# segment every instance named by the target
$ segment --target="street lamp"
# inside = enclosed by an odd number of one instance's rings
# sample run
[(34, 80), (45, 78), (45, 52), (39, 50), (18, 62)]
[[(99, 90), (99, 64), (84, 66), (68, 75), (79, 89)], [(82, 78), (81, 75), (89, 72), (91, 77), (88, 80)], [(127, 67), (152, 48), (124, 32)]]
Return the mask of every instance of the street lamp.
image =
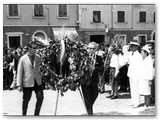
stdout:
[(109, 27), (108, 23), (106, 26), (105, 24), (105, 32), (108, 33)]

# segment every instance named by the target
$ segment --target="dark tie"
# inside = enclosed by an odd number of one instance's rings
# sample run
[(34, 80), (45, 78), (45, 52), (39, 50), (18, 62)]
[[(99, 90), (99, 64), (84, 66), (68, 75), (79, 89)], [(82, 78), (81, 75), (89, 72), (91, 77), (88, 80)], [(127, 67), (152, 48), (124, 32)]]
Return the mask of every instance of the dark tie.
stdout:
[(34, 57), (36, 56), (33, 55), (29, 57), (32, 65), (33, 67), (34, 61)]

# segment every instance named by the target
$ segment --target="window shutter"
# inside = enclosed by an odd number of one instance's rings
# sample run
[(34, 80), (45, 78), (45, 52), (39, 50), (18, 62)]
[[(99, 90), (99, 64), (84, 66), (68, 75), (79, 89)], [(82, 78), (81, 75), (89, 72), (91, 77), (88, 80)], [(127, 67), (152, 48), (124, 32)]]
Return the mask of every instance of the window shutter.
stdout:
[(43, 5), (39, 5), (39, 10), (40, 16), (44, 16), (43, 13)]
[(9, 5), (9, 16), (13, 16), (13, 11), (12, 13), (13, 9), (13, 5)]
[(18, 5), (13, 5), (14, 7), (14, 16), (18, 16)]
[(67, 17), (67, 5), (63, 4), (61, 5), (59, 5), (59, 17)]
[(10, 4), (9, 7), (9, 16), (18, 16), (18, 5), (16, 4)]
[(39, 6), (38, 5), (34, 5), (34, 10), (35, 16), (39, 16)]

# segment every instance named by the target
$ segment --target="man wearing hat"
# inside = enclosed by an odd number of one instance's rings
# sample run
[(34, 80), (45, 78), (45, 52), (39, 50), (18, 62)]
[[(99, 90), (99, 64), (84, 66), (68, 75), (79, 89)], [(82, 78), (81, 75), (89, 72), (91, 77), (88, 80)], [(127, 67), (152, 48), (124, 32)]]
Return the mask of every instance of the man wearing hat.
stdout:
[(128, 72), (127, 74), (129, 78), (130, 86), (130, 90), (131, 98), (132, 102), (131, 105), (133, 108), (137, 108), (139, 106), (140, 102), (140, 100), (139, 102), (140, 98), (138, 92), (138, 80), (139, 68), (142, 61), (142, 57), (138, 50), (139, 50), (140, 45), (137, 41), (139, 40), (135, 39), (132, 41), (130, 41), (130, 49), (132, 52), (132, 54), (129, 59), (129, 63)]

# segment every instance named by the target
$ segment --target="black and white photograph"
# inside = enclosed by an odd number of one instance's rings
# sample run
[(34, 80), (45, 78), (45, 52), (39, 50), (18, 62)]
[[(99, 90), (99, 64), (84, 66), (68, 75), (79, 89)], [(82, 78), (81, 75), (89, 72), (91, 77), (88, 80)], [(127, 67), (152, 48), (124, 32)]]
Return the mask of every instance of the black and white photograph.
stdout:
[(97, 116), (156, 116), (156, 95), (155, 86), (157, 82), (156, 75), (155, 59), (156, 39), (156, 29), (157, 5), (153, 3), (149, 4), (100, 4), (78, 4), (60, 3), (52, 4), (32, 3), (28, 4), (14, 3), (3, 4), (3, 75), (2, 110), (3, 117), (10, 116), (33, 116), (68, 116), (72, 117)]

